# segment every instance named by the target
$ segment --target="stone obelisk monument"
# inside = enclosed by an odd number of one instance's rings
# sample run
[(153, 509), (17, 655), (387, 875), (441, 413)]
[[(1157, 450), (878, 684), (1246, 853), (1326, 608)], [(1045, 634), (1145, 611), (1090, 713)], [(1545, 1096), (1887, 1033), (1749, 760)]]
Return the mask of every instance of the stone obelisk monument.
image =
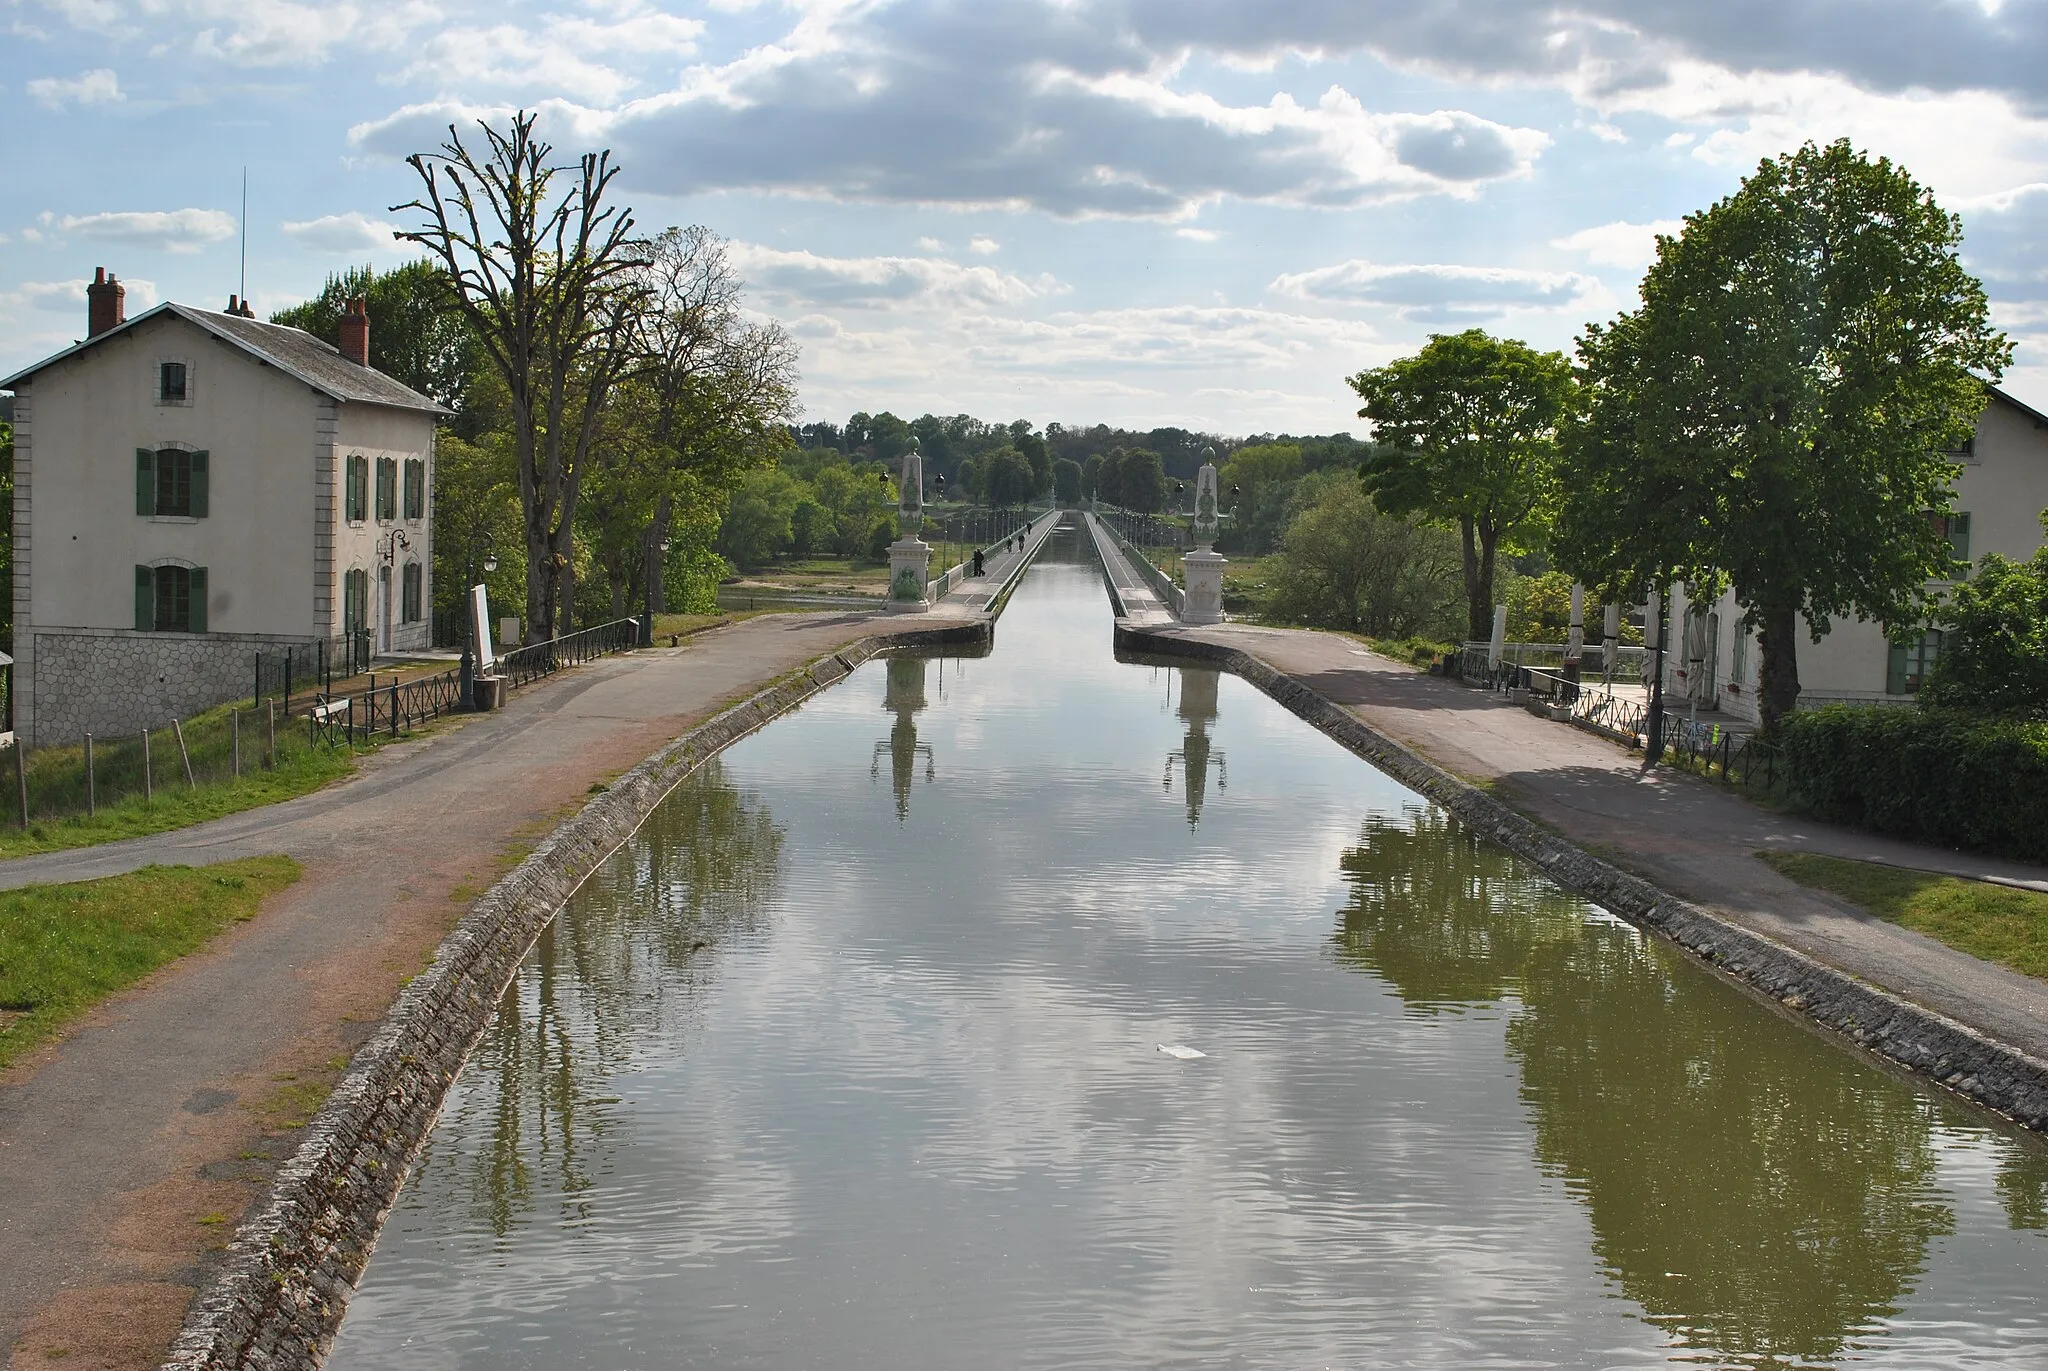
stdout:
[(924, 521), (922, 491), (922, 467), (919, 441), (914, 436), (903, 459), (899, 483), (898, 538), (890, 547), (890, 588), (887, 608), (890, 613), (928, 611), (931, 607), (927, 594), (931, 548), (919, 536)]
[(1185, 597), (1181, 619), (1188, 624), (1213, 624), (1223, 620), (1223, 573), (1228, 560), (1212, 550), (1220, 529), (1218, 502), (1218, 473), (1213, 461), (1213, 449), (1204, 449), (1204, 463), (1197, 475), (1193, 537), (1197, 547), (1185, 557)]

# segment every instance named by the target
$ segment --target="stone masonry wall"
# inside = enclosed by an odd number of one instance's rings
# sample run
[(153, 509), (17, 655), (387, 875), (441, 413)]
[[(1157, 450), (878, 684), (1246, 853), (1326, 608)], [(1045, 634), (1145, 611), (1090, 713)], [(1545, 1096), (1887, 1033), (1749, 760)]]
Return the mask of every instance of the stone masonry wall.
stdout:
[(308, 639), (234, 634), (185, 635), (75, 629), (34, 631), (28, 681), (30, 748), (76, 744), (88, 731), (100, 738), (166, 726), (173, 718), (182, 719), (253, 692), (255, 652), (307, 646)]
[(1241, 650), (1169, 633), (1152, 633), (1117, 625), (1116, 646), (1131, 653), (1201, 659), (1236, 674), (1342, 745), (1453, 814), (1473, 830), (1541, 867), (1553, 879), (1632, 923), (1661, 934), (1706, 966), (1770, 998), (1854, 1043), (2034, 1130), (2048, 1130), (2048, 1063), (1940, 1014), (1923, 1008), (1669, 893), (1578, 848), (1440, 768), (1295, 679)]
[(708, 758), (841, 679), (878, 652), (941, 646), (974, 648), (990, 641), (991, 625), (985, 620), (955, 628), (929, 629), (864, 638), (771, 686), (679, 738), (595, 797), (477, 902), (441, 946), (432, 967), (408, 984), (377, 1033), (356, 1056), (257, 1211), (240, 1227), (219, 1277), (194, 1299), (165, 1371), (313, 1368), (322, 1360), (414, 1154), (432, 1126), (448, 1087), (487, 1026), (527, 949), (583, 880), (624, 843), (670, 791)]

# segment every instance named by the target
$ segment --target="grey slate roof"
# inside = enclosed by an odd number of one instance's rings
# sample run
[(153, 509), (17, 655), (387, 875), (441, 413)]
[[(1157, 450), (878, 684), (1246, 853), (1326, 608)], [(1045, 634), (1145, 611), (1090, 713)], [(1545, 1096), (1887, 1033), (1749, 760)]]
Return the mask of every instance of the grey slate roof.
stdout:
[(374, 369), (358, 366), (345, 358), (334, 347), (301, 330), (252, 319), (165, 302), (127, 320), (124, 324), (73, 346), (0, 381), (0, 388), (11, 388), (36, 373), (160, 314), (171, 313), (250, 355), (281, 370), (338, 401), (377, 404), (438, 414), (452, 413), (447, 408)]

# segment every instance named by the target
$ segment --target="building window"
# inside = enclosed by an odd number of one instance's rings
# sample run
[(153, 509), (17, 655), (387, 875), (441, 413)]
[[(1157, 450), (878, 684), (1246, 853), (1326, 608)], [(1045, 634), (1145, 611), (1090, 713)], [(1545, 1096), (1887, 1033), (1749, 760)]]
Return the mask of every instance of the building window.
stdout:
[(347, 457), (345, 476), (345, 516), (348, 521), (354, 523), (362, 522), (368, 518), (368, 459), (359, 454)]
[(136, 509), (138, 515), (203, 518), (209, 514), (209, 452), (165, 447), (157, 450), (136, 449)]
[(1949, 541), (1951, 558), (1961, 564), (1951, 579), (1965, 579), (1971, 562), (1970, 543), (1971, 514), (1967, 512), (1930, 513), (1928, 517), (1937, 532)]
[(135, 566), (135, 628), (142, 632), (182, 632), (203, 633), (207, 631), (208, 572), (206, 568), (171, 564), (155, 566), (139, 565)]
[(346, 572), (344, 578), (343, 628), (345, 632), (353, 634), (366, 629), (368, 625), (369, 581), (367, 572), (359, 567)]
[(1938, 630), (1928, 630), (1914, 639), (1891, 643), (1885, 692), (1895, 695), (1912, 694), (1918, 691), (1939, 654), (1944, 634)]
[(393, 458), (384, 457), (377, 460), (376, 491), (376, 509), (378, 521), (391, 521), (397, 518), (397, 463)]
[(1745, 687), (1747, 683), (1746, 678), (1750, 635), (1747, 629), (1738, 623), (1733, 645), (1731, 662), (1730, 685), (1738, 691)]
[(190, 400), (188, 364), (182, 361), (160, 361), (157, 365), (157, 404), (168, 406), (183, 406), (189, 404)]
[(409, 521), (417, 521), (423, 518), (425, 513), (425, 492), (426, 480), (425, 461), (418, 459), (407, 459), (404, 465), (404, 517)]
[(419, 622), (423, 618), (422, 606), (423, 570), (418, 562), (409, 562), (403, 567), (401, 598), (401, 621), (405, 623)]

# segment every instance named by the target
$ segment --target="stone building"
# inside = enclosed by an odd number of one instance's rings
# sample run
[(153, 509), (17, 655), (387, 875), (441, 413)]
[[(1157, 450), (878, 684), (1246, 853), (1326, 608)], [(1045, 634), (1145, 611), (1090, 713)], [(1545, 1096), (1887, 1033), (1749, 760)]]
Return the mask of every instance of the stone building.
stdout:
[(260, 322), (237, 300), (220, 313), (167, 302), (129, 319), (120, 281), (101, 269), (88, 289), (87, 339), (0, 382), (15, 393), (14, 726), (31, 748), (159, 726), (251, 691), (256, 653), (354, 636), (379, 653), (425, 648), (430, 642), (434, 434), (441, 406), (368, 366), (368, 320), (358, 300), (343, 319), (340, 350), (299, 330)]

